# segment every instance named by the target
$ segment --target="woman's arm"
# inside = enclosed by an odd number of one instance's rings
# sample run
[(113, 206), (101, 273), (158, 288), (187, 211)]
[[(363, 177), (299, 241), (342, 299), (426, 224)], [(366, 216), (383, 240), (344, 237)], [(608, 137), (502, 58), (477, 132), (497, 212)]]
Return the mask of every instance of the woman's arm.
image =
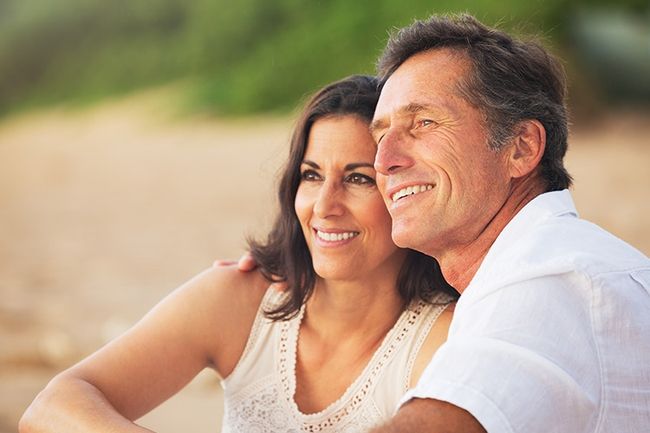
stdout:
[(223, 376), (227, 376), (233, 369), (242, 353), (267, 283), (257, 272), (241, 273), (232, 268), (213, 268), (202, 273), (170, 294), (129, 331), (79, 363), (55, 377), (37, 397), (25, 413), (20, 423), (20, 432), (148, 432), (132, 422), (151, 410), (180, 390), (205, 367), (210, 366)]
[(21, 419), (19, 425), (19, 433), (62, 432), (117, 432), (130, 433), (151, 432), (124, 417), (113, 407), (100, 390), (85, 380), (75, 377), (74, 373), (64, 372), (53, 379), (43, 391), (34, 400)]

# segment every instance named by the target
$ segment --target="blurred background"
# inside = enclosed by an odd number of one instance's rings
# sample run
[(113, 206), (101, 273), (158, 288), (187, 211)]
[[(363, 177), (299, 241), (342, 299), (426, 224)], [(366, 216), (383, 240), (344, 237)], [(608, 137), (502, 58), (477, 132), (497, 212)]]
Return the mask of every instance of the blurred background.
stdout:
[[(245, 249), (245, 237), (263, 235), (275, 211), (274, 186), (298, 106), (312, 90), (351, 73), (371, 73), (390, 31), (433, 13), (468, 11), (483, 21), (522, 36), (535, 35), (564, 60), (568, 72), (572, 126), (567, 166), (575, 178), (574, 195), (580, 213), (648, 254), (650, 250), (650, 63), (650, 6), (647, 0), (448, 1), (240, 0), (112, 0), (0, 0), (0, 433), (15, 432), (18, 418), (38, 391), (56, 374), (125, 330), (172, 289), (219, 258), (237, 257)], [(218, 432), (222, 396), (216, 376), (204, 372), (182, 392), (141, 421), (158, 432)]]

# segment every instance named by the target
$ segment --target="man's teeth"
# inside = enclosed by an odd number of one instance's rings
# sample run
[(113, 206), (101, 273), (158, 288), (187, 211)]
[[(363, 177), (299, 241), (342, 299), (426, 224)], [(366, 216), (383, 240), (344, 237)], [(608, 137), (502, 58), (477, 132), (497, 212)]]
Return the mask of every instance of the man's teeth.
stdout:
[(416, 194), (433, 189), (433, 185), (414, 185), (416, 186), (411, 186), (404, 188), (397, 192), (391, 197), (393, 202), (394, 202), (406, 196)]
[(334, 233), (330, 233), (324, 232), (317, 230), (316, 232), (318, 237), (323, 240), (328, 241), (337, 241), (346, 240), (357, 236), (360, 232), (354, 232)]

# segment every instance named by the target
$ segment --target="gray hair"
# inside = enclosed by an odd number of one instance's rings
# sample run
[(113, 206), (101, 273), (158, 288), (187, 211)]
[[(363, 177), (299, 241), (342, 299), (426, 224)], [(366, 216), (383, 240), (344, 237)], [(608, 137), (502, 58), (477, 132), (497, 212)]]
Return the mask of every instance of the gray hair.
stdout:
[(562, 64), (535, 41), (518, 40), (499, 30), (487, 27), (470, 15), (433, 16), (423, 22), (419, 20), (391, 35), (387, 45), (378, 62), (377, 69), (382, 84), (409, 58), (418, 53), (434, 49), (450, 48), (466, 54), (472, 66), (472, 71), (459, 82), (459, 92), (468, 102), (482, 110), (487, 122), (489, 147), (497, 152), (514, 136), (516, 124), (524, 120), (537, 119), (546, 129), (546, 147), (540, 165), (547, 192), (568, 188), (572, 181), (562, 162), (567, 149), (568, 128), (567, 109), (565, 104), (566, 88), (566, 78)]

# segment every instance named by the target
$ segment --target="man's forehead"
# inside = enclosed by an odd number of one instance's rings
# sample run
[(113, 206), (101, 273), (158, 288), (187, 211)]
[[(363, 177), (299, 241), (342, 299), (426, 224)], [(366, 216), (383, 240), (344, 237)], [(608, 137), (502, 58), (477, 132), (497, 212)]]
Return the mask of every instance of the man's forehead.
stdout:
[(454, 107), (452, 101), (460, 97), (459, 85), (469, 67), (469, 62), (465, 55), (460, 55), (453, 50), (437, 49), (419, 53), (406, 60), (387, 80), (382, 88), (375, 114), (375, 120), (391, 113), (412, 113), (415, 108), (420, 109), (424, 107), (432, 109), (444, 109), (449, 110)]
[(457, 102), (459, 95), (455, 85), (448, 85), (446, 91), (442, 92), (425, 91), (425, 90), (409, 92), (397, 92), (394, 96), (387, 94), (383, 101), (380, 99), (375, 111), (371, 125), (371, 130), (376, 129), (384, 123), (388, 121), (388, 117), (392, 116), (405, 117), (413, 116), (423, 113), (433, 114), (440, 113), (456, 113), (459, 109)]
[(447, 48), (436, 48), (416, 53), (406, 59), (396, 68), (388, 79), (403, 74), (405, 70), (423, 75), (424, 77), (441, 76), (446, 76), (450, 69), (454, 71), (452, 75), (456, 75), (460, 72), (463, 73), (470, 69), (472, 64), (467, 52), (461, 49)]

